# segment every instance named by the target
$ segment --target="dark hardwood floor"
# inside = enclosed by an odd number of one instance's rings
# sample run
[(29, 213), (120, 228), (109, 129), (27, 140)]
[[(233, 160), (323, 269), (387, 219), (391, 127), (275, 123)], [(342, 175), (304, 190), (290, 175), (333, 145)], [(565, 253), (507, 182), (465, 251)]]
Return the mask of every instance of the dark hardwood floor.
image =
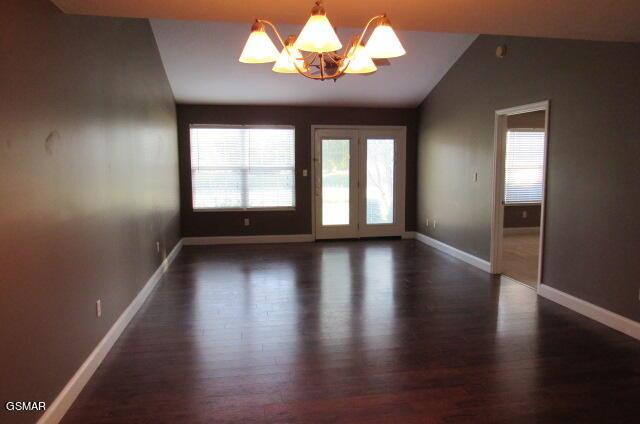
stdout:
[(63, 423), (379, 423), (613, 423), (640, 422), (640, 343), (553, 303), (537, 297), (533, 291), (519, 284), (500, 284), (498, 279), (415, 241), (370, 241), (272, 245), (185, 247), (162, 281), (122, 336), (66, 416)]

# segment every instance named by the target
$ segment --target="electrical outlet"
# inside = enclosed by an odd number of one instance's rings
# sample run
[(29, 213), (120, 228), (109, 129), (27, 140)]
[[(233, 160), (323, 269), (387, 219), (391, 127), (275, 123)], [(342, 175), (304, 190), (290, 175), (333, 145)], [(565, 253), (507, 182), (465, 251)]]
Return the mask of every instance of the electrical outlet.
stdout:
[(638, 296), (638, 300), (640, 300), (640, 290), (639, 288)]
[(96, 302), (96, 314), (97, 318), (100, 318), (102, 314), (101, 301), (99, 298)]
[(303, 175), (303, 177), (307, 177), (308, 176), (308, 172), (307, 169), (303, 169), (302, 173)]
[(433, 219), (433, 227), (435, 230), (437, 222), (436, 219)]
[(156, 247), (157, 253), (160, 253), (160, 242), (158, 241), (156, 241)]
[(525, 218), (526, 219), (528, 215), (527, 211), (525, 210), (523, 211), (522, 212), (522, 218)]
[(426, 222), (426, 226), (428, 229), (429, 225), (429, 220), (427, 217)]
[(248, 218), (244, 218), (244, 226), (250, 226), (250, 219)]

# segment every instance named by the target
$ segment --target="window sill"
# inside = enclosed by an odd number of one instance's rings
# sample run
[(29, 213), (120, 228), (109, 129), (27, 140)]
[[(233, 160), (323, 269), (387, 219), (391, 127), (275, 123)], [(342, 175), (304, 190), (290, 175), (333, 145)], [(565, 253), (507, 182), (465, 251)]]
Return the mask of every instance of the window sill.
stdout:
[(193, 213), (207, 212), (205, 213), (216, 212), (267, 212), (290, 211), (294, 211), (297, 209), (294, 207), (270, 207), (265, 208), (200, 208), (196, 209), (192, 208)]

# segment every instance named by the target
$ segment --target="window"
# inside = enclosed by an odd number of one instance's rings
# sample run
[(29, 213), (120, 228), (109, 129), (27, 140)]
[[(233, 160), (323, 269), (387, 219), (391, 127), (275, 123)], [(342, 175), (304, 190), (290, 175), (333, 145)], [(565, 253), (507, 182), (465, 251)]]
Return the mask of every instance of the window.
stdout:
[(507, 132), (505, 170), (505, 204), (532, 203), (540, 203), (542, 199), (542, 187), (545, 131), (537, 129), (512, 129)]
[(292, 127), (233, 127), (191, 126), (190, 133), (192, 191), (193, 210), (228, 209), (246, 209), (295, 208), (295, 133)]

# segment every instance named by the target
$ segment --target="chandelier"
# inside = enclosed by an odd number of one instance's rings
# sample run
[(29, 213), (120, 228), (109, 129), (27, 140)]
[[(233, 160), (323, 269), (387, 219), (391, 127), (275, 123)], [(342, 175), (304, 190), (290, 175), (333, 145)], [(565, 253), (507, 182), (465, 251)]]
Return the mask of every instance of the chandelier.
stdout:
[[(275, 62), (272, 70), (278, 73), (293, 74), (297, 73), (309, 79), (323, 81), (329, 79), (336, 80), (346, 74), (370, 74), (378, 70), (374, 60), (394, 58), (407, 54), (385, 14), (376, 16), (369, 20), (360, 34), (352, 36), (341, 54), (340, 51), (343, 46), (328, 19), (321, 1), (317, 1), (311, 11), (311, 15), (298, 37), (291, 35), (284, 41), (274, 24), (267, 20), (256, 19), (251, 28), (251, 32), (239, 59), (243, 63), (253, 64)], [(266, 25), (272, 28), (282, 47), (282, 51), (278, 50), (266, 32)], [(364, 39), (368, 29), (374, 23), (375, 27), (365, 45)]]

